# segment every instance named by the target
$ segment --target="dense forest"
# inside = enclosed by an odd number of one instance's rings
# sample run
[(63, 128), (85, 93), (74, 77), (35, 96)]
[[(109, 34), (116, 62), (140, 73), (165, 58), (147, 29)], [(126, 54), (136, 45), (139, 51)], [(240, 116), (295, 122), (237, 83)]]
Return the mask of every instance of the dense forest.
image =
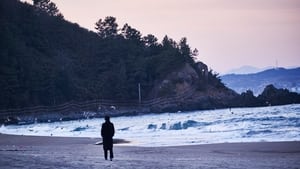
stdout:
[[(180, 68), (186, 64), (195, 65), (193, 57), (197, 55), (197, 49), (192, 50), (184, 37), (178, 43), (166, 35), (160, 43), (157, 38), (151, 34), (144, 36), (139, 31), (127, 24), (119, 26), (115, 17), (108, 16), (95, 22), (96, 32), (90, 31), (81, 27), (77, 24), (66, 21), (54, 3), (47, 0), (33, 0), (33, 4), (24, 3), (17, 0), (0, 0), (0, 94), (0, 109), (29, 107), (39, 105), (53, 106), (70, 101), (83, 101), (103, 98), (115, 100), (134, 100), (138, 99), (137, 85), (141, 83), (143, 97), (150, 98), (149, 93), (154, 86), (156, 81), (162, 80), (169, 73)], [(209, 75), (216, 78), (210, 71)]]

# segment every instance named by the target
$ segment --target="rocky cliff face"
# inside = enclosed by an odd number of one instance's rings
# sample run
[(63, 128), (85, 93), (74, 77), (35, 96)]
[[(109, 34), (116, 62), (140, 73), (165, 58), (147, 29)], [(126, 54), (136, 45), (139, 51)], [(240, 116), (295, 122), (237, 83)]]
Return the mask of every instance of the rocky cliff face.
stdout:
[(180, 95), (187, 91), (191, 89), (197, 81), (198, 80), (198, 76), (196, 72), (189, 64), (185, 64), (182, 68), (169, 74), (163, 79), (157, 82), (152, 91), (150, 97), (153, 98), (164, 97), (174, 95)]
[(204, 63), (200, 62), (194, 65), (186, 64), (181, 68), (169, 74), (163, 79), (157, 83), (153, 89), (151, 97), (154, 98), (163, 98), (169, 100), (153, 106), (154, 109), (160, 111), (188, 110), (201, 109), (207, 109), (229, 107), (235, 106), (233, 100), (240, 96), (232, 90), (224, 86), (218, 79), (215, 75), (208, 71), (207, 67)]

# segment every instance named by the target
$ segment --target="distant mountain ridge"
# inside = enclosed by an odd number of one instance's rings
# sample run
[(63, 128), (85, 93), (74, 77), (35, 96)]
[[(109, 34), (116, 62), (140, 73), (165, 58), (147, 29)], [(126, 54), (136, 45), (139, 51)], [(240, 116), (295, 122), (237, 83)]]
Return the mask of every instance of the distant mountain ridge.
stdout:
[(230, 70), (225, 73), (224, 72), (224, 76), (226, 74), (248, 74), (257, 73), (265, 70), (270, 69), (270, 67), (266, 68), (258, 68), (253, 66), (247, 65), (237, 68), (235, 68)]
[(229, 74), (221, 76), (222, 82), (228, 87), (234, 90), (239, 93), (246, 92), (244, 91), (249, 90), (253, 91), (254, 95), (257, 95), (261, 93), (267, 85), (272, 84), (276, 87), (278, 88), (282, 88), (287, 89), (290, 91), (300, 93), (300, 67), (296, 68), (290, 69), (281, 68), (269, 69), (261, 72), (249, 74)]

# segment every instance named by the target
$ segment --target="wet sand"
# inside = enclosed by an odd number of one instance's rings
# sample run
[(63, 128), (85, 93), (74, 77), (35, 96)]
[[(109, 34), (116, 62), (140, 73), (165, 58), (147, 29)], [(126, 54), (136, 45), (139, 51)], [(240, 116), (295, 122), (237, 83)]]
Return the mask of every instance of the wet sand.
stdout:
[(99, 169), (106, 168), (133, 169), (153, 169), (157, 168), (172, 169), (184, 168), (193, 169), (255, 169), (300, 169), (300, 142), (275, 142), (245, 143), (231, 143), (187, 146), (165, 147), (135, 147), (120, 140), (114, 145), (115, 157), (114, 161), (105, 161), (103, 157), (102, 145), (94, 145), (101, 139), (97, 138), (81, 138), (59, 137), (48, 137), (20, 136), (6, 135), (0, 134), (0, 169), (22, 168), (26, 169), (37, 168), (41, 169), (64, 168), (78, 168), (82, 169), (95, 168)]

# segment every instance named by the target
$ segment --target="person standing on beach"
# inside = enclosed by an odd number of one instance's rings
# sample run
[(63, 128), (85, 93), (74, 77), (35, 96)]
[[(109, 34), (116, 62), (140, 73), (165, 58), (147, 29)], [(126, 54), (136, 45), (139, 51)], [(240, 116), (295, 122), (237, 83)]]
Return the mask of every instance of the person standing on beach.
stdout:
[(113, 158), (113, 138), (115, 131), (113, 123), (110, 122), (110, 118), (109, 116), (105, 116), (105, 123), (102, 124), (101, 133), (101, 134), (103, 141), (103, 147), (105, 160), (107, 160), (108, 152), (109, 150), (110, 154), (110, 158), (111, 162)]

